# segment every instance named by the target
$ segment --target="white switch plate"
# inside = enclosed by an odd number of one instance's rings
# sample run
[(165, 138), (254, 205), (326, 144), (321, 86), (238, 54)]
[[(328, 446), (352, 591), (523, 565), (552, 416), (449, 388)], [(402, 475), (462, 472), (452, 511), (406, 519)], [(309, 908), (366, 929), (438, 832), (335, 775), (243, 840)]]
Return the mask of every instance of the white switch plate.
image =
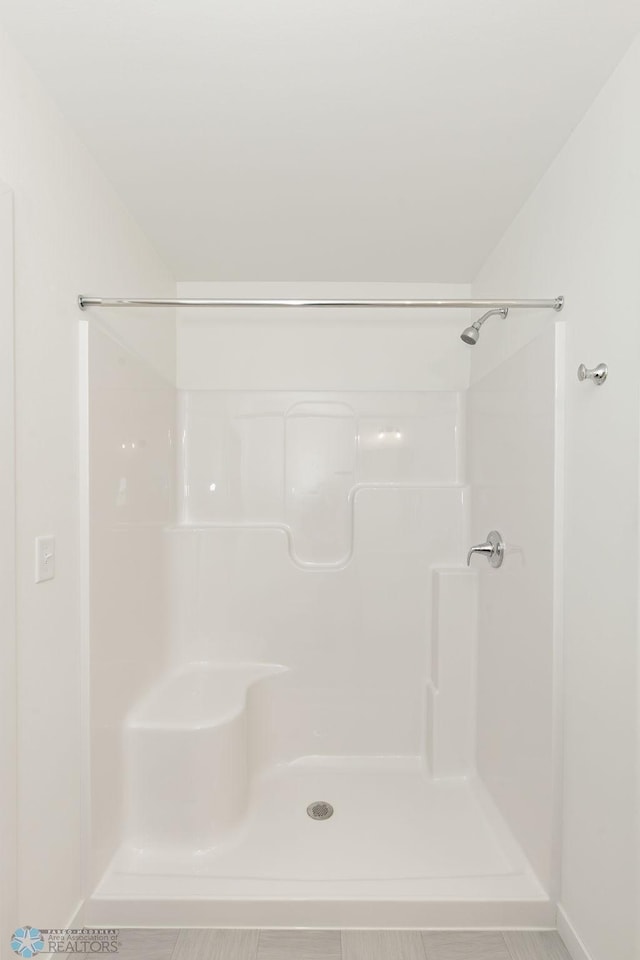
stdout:
[(35, 579), (36, 583), (53, 579), (55, 576), (55, 539), (52, 535), (45, 537), (37, 537), (35, 541)]

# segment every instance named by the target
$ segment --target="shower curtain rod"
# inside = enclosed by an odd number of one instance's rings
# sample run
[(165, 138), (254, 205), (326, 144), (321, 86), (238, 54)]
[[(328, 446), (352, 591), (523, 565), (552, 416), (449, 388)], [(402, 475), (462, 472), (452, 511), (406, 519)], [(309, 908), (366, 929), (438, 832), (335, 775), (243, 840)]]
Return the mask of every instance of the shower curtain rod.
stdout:
[(392, 308), (429, 308), (488, 309), (497, 308), (520, 309), (533, 309), (548, 308), (559, 311), (564, 307), (564, 297), (560, 296), (550, 299), (353, 299), (262, 299), (226, 298), (202, 299), (185, 298), (165, 299), (130, 298), (103, 298), (78, 295), (78, 306), (83, 310), (91, 306), (106, 307), (230, 307), (275, 307)]

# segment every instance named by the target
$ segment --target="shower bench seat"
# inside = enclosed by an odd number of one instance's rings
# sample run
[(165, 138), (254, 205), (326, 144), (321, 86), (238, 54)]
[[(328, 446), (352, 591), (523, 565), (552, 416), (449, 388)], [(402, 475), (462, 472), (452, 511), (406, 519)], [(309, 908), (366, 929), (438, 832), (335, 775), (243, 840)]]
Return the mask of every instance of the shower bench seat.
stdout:
[(247, 697), (252, 685), (267, 677), (283, 672), (288, 668), (273, 664), (251, 663), (212, 664), (208, 662), (195, 662), (168, 677), (147, 696), (130, 714), (127, 725), (131, 729), (185, 729), (194, 730), (226, 723), (246, 709)]
[(250, 765), (252, 692), (257, 686), (287, 669), (279, 665), (255, 663), (233, 664), (193, 663), (169, 676), (148, 694), (130, 713), (125, 730), (126, 781), (128, 785), (128, 834), (133, 845), (144, 848), (161, 840), (175, 846), (203, 849), (209, 847), (230, 831), (242, 817), (246, 808)]

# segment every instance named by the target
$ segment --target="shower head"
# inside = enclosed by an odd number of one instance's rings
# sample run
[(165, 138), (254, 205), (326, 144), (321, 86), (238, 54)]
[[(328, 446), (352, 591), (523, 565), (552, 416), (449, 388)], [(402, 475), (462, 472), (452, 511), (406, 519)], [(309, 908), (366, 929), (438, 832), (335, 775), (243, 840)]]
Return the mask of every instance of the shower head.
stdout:
[(465, 343), (469, 345), (474, 345), (478, 342), (479, 336), (479, 328), (475, 325), (467, 327), (462, 333), (461, 336), (461, 340)]
[(473, 346), (478, 342), (480, 334), (480, 328), (489, 317), (495, 315), (499, 315), (505, 319), (508, 314), (508, 308), (502, 307), (492, 309), (488, 311), (471, 325), (463, 330), (460, 336), (462, 341), (467, 344)]

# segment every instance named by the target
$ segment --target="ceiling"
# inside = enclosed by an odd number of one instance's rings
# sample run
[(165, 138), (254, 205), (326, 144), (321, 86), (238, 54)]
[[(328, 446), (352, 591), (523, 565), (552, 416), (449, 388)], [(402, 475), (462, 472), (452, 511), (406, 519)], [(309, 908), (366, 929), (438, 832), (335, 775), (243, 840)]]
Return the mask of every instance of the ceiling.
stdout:
[(640, 4), (633, 0), (0, 0), (0, 22), (35, 70), (179, 279), (470, 281), (631, 42), (640, 25)]

